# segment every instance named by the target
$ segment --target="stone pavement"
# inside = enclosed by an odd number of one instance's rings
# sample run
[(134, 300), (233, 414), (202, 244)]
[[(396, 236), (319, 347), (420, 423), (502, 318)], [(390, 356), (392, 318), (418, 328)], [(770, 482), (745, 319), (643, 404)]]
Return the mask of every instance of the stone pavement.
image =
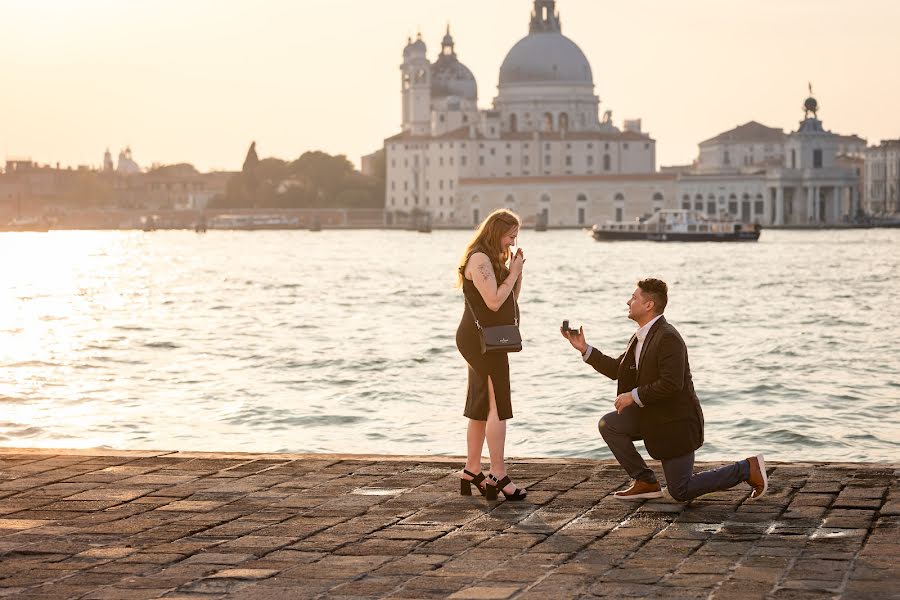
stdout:
[(616, 464), (600, 461), (552, 459), (511, 461), (511, 477), (531, 490), (526, 503), (488, 502), (479, 496), (461, 498), (453, 472), (463, 463), (448, 458), (210, 454), (173, 452), (85, 451), (0, 449), (0, 598), (123, 600), (151, 598), (257, 599), (330, 598), (438, 598), (471, 599), (607, 597), (749, 599), (900, 598), (900, 490), (897, 464), (770, 464), (771, 492), (766, 498), (748, 503), (748, 485), (704, 497), (688, 505), (661, 501), (625, 504), (608, 496), (630, 482)]

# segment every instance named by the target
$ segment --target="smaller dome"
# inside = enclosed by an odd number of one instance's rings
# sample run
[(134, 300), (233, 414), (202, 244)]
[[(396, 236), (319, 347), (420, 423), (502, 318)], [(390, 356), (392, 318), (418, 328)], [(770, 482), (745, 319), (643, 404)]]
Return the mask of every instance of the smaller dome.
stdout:
[(804, 103), (804, 110), (811, 112), (816, 112), (818, 109), (818, 104), (816, 99), (812, 97), (808, 97)]
[(419, 33), (415, 41), (407, 46), (410, 54), (414, 54), (423, 55), (427, 54), (427, 49), (426, 45), (422, 39), (421, 33)]
[(439, 98), (449, 96), (457, 96), (464, 99), (477, 100), (477, 83), (471, 71), (457, 59), (455, 55), (441, 55), (431, 68), (431, 93), (433, 98)]

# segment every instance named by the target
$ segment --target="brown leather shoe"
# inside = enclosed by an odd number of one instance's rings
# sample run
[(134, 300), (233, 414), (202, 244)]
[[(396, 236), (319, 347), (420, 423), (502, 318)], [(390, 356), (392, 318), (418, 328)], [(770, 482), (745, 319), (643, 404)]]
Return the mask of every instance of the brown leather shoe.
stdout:
[(767, 492), (768, 486), (768, 479), (763, 455), (761, 454), (747, 458), (750, 465), (750, 471), (747, 483), (753, 488), (749, 500), (755, 500), (761, 497)]
[(617, 499), (627, 501), (659, 498), (664, 497), (659, 483), (651, 483), (635, 480), (631, 486), (627, 490), (615, 492), (612, 496)]

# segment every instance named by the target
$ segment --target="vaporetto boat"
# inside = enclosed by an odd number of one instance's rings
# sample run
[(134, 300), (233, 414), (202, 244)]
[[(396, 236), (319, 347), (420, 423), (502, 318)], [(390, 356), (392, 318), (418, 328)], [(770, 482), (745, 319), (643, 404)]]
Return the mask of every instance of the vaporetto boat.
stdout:
[(604, 223), (594, 225), (591, 232), (596, 241), (619, 241), (632, 240), (655, 241), (680, 241), (684, 242), (703, 241), (726, 242), (754, 242), (759, 240), (761, 229), (760, 224), (748, 224), (726, 219), (712, 219), (699, 212), (685, 209), (661, 209), (643, 221), (625, 222), (608, 221)]

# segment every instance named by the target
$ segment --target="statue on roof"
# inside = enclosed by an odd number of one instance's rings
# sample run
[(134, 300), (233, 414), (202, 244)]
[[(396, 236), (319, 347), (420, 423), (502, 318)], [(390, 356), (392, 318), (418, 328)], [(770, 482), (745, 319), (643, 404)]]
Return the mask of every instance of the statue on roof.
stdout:
[(813, 118), (817, 120), (817, 112), (819, 107), (817, 101), (813, 96), (813, 92), (811, 82), (808, 82), (809, 96), (804, 103), (804, 110), (805, 118), (808, 119), (811, 112)]

